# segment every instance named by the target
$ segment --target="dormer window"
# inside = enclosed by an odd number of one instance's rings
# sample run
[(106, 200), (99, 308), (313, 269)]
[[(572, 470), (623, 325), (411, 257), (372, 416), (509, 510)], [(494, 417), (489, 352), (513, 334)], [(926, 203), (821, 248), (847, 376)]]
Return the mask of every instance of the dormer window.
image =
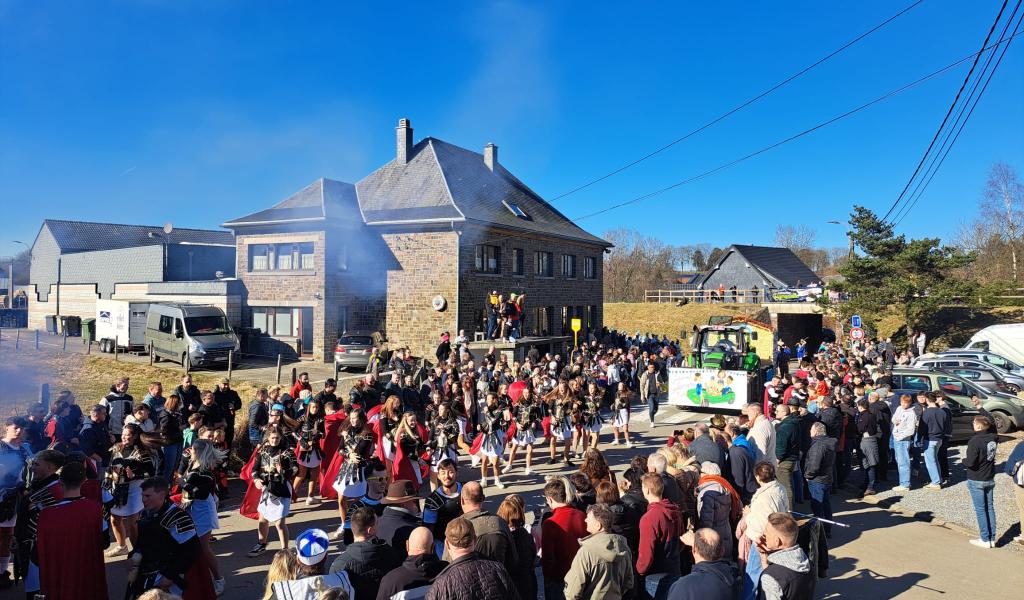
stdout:
[(526, 220), (530, 219), (529, 215), (516, 203), (506, 200), (502, 203), (509, 211), (517, 217)]

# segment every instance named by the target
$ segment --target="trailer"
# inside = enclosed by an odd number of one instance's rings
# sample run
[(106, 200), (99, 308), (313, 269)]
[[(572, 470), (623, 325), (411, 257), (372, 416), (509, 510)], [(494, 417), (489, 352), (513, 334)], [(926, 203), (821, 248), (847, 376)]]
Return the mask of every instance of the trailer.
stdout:
[(98, 299), (96, 305), (96, 339), (102, 352), (114, 352), (115, 348), (119, 351), (139, 350), (145, 347), (145, 334), (147, 319), (150, 303)]

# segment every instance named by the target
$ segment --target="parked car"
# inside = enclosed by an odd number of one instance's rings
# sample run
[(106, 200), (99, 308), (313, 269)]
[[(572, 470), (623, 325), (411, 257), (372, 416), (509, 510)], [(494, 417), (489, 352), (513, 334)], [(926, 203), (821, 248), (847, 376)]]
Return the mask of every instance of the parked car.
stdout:
[(947, 367), (944, 370), (968, 380), (989, 392), (997, 392), (1010, 393), (1007, 384), (996, 374), (992, 371), (978, 368), (962, 367)]
[(962, 367), (990, 371), (995, 374), (997, 378), (1005, 382), (1006, 389), (1001, 390), (1015, 395), (1024, 388), (1024, 376), (1009, 371), (984, 360), (947, 354), (937, 355), (925, 354), (915, 360), (912, 365), (934, 368), (947, 369)]
[(1024, 426), (1024, 405), (1020, 399), (1015, 396), (1000, 392), (989, 392), (965, 378), (945, 370), (908, 367), (893, 368), (893, 393), (914, 395), (920, 391), (932, 391), (941, 390), (949, 401), (948, 405), (953, 413), (953, 441), (964, 441), (973, 435), (972, 419), (980, 413), (973, 407), (972, 397), (977, 397), (985, 410), (992, 414), (998, 433), (1005, 433)]
[(997, 353), (979, 350), (969, 349), (950, 349), (944, 352), (936, 353), (939, 356), (955, 356), (980, 360), (990, 363), (1005, 370), (1024, 376), (1024, 366), (1021, 365)]
[(148, 311), (145, 333), (145, 343), (153, 348), (154, 360), (167, 359), (180, 363), (187, 368), (198, 366), (227, 366), (230, 351), (240, 351), (239, 341), (234, 332), (228, 324), (224, 312), (218, 307), (206, 305), (169, 304), (151, 304)]
[(361, 331), (344, 332), (339, 338), (336, 344), (334, 358), (336, 367), (342, 370), (350, 367), (354, 367), (362, 369), (366, 367), (373, 349), (377, 348), (382, 354), (381, 359), (385, 364), (389, 359), (385, 336), (381, 332)]

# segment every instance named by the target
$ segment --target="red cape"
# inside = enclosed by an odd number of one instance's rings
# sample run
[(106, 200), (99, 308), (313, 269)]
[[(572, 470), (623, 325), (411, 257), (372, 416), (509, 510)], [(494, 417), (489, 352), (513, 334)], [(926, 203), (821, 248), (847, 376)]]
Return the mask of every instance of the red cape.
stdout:
[(183, 600), (216, 600), (217, 597), (214, 590), (210, 570), (203, 554), (199, 552), (192, 566), (185, 575), (186, 583), (187, 586), (183, 594)]
[[(405, 480), (409, 480), (415, 485), (417, 480), (415, 471), (412, 469), (416, 468), (411, 461), (417, 458), (413, 456), (409, 457), (405, 456), (401, 446), (396, 438), (395, 445), (395, 459), (392, 465), (392, 481)], [(417, 432), (421, 440), (427, 440), (428, 433), (426, 428), (421, 424), (417, 422)], [(424, 480), (429, 471), (429, 461), (425, 468), (420, 466), (420, 475)], [(429, 459), (429, 454), (424, 453), (424, 456)]]
[(341, 439), (339, 433), (348, 415), (339, 412), (325, 417), (325, 435), (322, 441), (322, 446), (324, 461), (330, 461), (321, 466), (319, 480), (320, 496), (325, 499), (337, 499), (337, 493), (332, 486), (344, 461), (344, 457), (337, 453)]
[(242, 480), (247, 482), (247, 488), (243, 499), (239, 509), (241, 515), (250, 519), (258, 520), (259, 518), (257, 507), (260, 499), (261, 493), (255, 486), (253, 482), (252, 472), (256, 458), (262, 446), (258, 445), (254, 450), (249, 460), (243, 468), (239, 475)]
[(44, 509), (39, 517), (37, 542), (38, 562), (40, 566), (40, 591), (49, 600), (108, 600), (103, 552), (100, 542), (103, 520), (101, 503), (85, 498), (64, 504)]

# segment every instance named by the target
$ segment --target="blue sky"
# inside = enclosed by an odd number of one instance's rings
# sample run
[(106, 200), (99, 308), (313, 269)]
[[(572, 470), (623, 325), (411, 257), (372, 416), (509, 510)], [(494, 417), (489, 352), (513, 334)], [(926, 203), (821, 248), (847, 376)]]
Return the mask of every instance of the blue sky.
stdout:
[[(10, 239), (32, 240), (45, 217), (206, 228), (271, 205), (322, 176), (354, 182), (394, 156), (394, 127), (401, 116), (411, 118), (417, 138), (430, 135), (479, 151), (487, 141), (500, 145), (500, 161), (545, 197), (552, 198), (680, 136), (841, 45), (911, 3), (906, 1), (745, 3), (651, 2), (444, 3), (124, 2), (0, 2), (0, 256), (19, 250)], [(900, 96), (742, 165), (655, 198), (580, 223), (595, 233), (626, 225), (674, 244), (772, 243), (777, 223), (806, 224), (817, 230), (819, 245), (844, 246), (843, 229), (825, 221), (844, 220), (855, 202), (885, 212), (913, 170), (968, 68), (966, 64)], [(922, 5), (791, 85), (713, 128), (607, 181), (554, 203), (572, 218), (699, 173), (793, 134), (976, 51), (999, 7), (997, 1), (926, 0)], [(940, 174), (900, 229), (913, 236), (952, 236), (960, 220), (972, 218), (991, 163), (1002, 160), (1024, 172), (1024, 39), (1017, 39)]]

